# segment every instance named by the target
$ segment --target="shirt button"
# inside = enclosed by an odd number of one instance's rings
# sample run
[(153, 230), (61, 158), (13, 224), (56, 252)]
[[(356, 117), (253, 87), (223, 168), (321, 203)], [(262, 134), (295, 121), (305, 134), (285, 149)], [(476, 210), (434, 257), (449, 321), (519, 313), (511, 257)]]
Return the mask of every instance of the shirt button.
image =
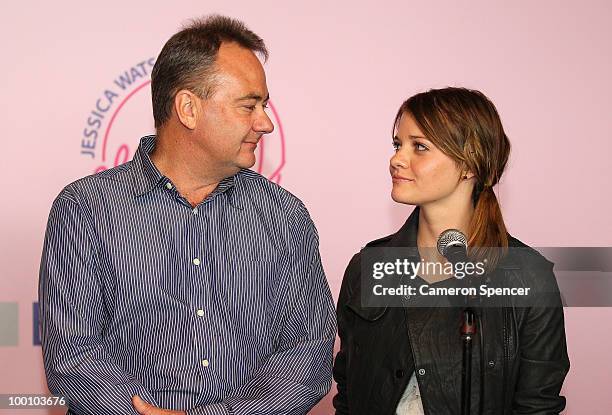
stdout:
[(418, 374), (421, 376), (424, 376), (426, 372), (425, 369), (422, 368), (418, 370)]
[(173, 186), (172, 185), (170, 182), (167, 182), (166, 185), (165, 185), (167, 189), (172, 189)]
[(194, 215), (197, 215), (198, 213), (198, 209), (197, 207), (192, 210), (192, 211)]
[(201, 262), (199, 258), (194, 258), (193, 260), (193, 264), (197, 266), (199, 266)]
[(202, 364), (204, 367), (208, 367), (209, 365), (209, 361), (207, 359), (203, 359), (205, 360), (202, 360)]
[(196, 313), (199, 317), (203, 317), (204, 315), (204, 310), (200, 309), (198, 309)]

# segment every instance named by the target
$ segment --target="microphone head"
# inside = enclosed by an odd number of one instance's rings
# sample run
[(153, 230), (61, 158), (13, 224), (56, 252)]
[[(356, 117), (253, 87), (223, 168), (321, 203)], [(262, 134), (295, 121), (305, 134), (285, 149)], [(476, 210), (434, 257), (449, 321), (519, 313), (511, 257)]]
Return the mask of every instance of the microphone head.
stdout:
[(446, 258), (448, 258), (448, 249), (452, 247), (462, 248), (467, 250), (467, 239), (465, 235), (460, 231), (456, 229), (448, 229), (443, 232), (439, 235), (437, 242), (437, 248), (439, 253)]

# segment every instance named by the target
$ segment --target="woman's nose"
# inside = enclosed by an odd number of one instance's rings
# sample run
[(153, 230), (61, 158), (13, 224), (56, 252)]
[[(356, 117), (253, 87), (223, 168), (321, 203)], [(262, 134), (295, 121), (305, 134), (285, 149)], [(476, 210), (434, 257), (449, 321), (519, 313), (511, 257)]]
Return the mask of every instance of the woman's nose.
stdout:
[(398, 151), (391, 157), (390, 162), (391, 167), (396, 168), (407, 168), (409, 164), (409, 160), (408, 159), (404, 154), (399, 151)]

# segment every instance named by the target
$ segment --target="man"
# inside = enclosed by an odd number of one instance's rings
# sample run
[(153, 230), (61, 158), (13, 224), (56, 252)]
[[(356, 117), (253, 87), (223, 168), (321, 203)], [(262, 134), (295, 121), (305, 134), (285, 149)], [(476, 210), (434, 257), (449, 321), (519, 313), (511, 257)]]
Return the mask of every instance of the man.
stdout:
[(327, 393), (331, 385), (332, 350), (336, 331), (334, 306), (319, 257), (317, 233), (305, 207), (296, 197), (252, 171), (258, 140), (274, 128), (265, 110), (269, 97), (263, 68), (254, 51), (268, 58), (264, 42), (237, 20), (216, 16), (195, 22), (172, 37), (163, 48), (152, 72), (153, 110), (157, 135), (143, 138), (133, 161), (67, 185), (54, 202), (50, 214), (41, 265), (39, 290), (43, 353), (49, 389), (55, 394), (67, 396), (72, 414), (304, 414)]

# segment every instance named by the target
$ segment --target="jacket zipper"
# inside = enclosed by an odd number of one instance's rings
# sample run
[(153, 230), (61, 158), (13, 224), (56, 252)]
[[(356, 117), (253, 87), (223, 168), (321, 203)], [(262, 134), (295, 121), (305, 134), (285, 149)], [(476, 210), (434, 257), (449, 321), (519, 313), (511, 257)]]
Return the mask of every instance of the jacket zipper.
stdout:
[[(425, 415), (429, 415), (429, 413), (423, 402), (424, 401), (422, 392), (423, 390), (421, 383), (417, 374), (418, 369), (417, 364), (415, 357), (412, 336), (410, 332), (410, 326), (408, 312), (408, 307), (403, 307), (407, 333), (410, 345), (412, 357), (413, 357), (414, 375), (419, 389), (420, 399), (423, 406), (423, 410)], [(398, 404), (410, 380), (410, 376), (406, 376), (407, 378), (406, 382), (402, 389), (402, 393), (398, 396), (395, 403), (393, 407), (394, 411)]]
[(505, 415), (507, 406), (506, 403), (507, 381), (508, 375), (508, 371), (509, 349), (509, 341), (507, 319), (507, 308), (503, 306), (502, 310), (503, 314), (503, 332), (504, 336), (503, 347), (503, 356), (502, 391), (502, 395), (503, 415)]

